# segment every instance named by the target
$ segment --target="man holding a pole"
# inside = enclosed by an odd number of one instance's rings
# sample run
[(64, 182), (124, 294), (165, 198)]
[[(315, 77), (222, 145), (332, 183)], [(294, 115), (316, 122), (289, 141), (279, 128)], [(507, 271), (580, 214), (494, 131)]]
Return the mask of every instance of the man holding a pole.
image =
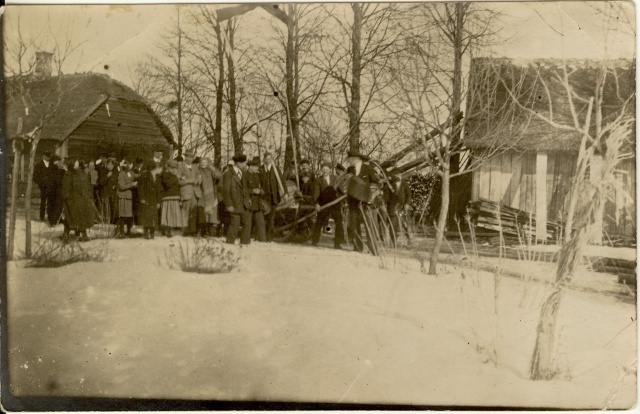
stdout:
[(264, 197), (271, 207), (267, 217), (265, 217), (267, 223), (266, 230), (266, 241), (272, 241), (273, 235), (276, 207), (287, 193), (287, 189), (283, 182), (282, 175), (275, 164), (272, 155), (268, 152), (266, 152), (263, 159), (264, 161), (259, 170), (262, 188), (264, 192)]

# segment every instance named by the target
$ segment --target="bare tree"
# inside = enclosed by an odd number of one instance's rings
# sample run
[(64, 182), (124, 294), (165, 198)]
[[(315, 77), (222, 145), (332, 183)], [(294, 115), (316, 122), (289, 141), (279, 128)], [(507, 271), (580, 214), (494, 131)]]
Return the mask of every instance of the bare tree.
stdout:
[[(526, 69), (534, 73), (539, 91), (540, 103), (533, 107), (523, 105), (503, 80), (503, 84), (514, 102), (533, 117), (543, 122), (560, 133), (569, 134), (580, 141), (576, 169), (572, 180), (565, 230), (566, 237), (559, 255), (557, 270), (552, 292), (543, 304), (538, 326), (538, 333), (530, 368), (530, 377), (535, 380), (547, 380), (555, 378), (560, 374), (557, 368), (555, 352), (557, 316), (564, 290), (571, 282), (590, 236), (590, 227), (602, 217), (602, 208), (606, 199), (612, 196), (612, 190), (623, 191), (616, 179), (616, 168), (621, 160), (634, 157), (632, 141), (635, 122), (635, 63), (602, 60), (596, 69), (575, 67), (569, 68), (565, 61), (558, 65), (533, 65)], [(551, 98), (550, 91), (561, 91), (561, 105), (569, 111), (570, 117), (558, 115), (557, 100)]]
[[(332, 93), (339, 102), (335, 104), (343, 110), (348, 122), (348, 131), (344, 138), (351, 150), (361, 150), (361, 126), (367, 122), (363, 120), (368, 112), (375, 108), (374, 99), (378, 90), (387, 86), (379, 84), (383, 78), (378, 75), (388, 60), (392, 58), (394, 51), (393, 45), (401, 33), (394, 29), (396, 25), (394, 18), (398, 7), (394, 4), (368, 3), (350, 3), (352, 20), (351, 24), (347, 23), (346, 5), (326, 7), (328, 14), (332, 17), (330, 21), (338, 30), (328, 36), (326, 41), (321, 44), (318, 62), (318, 66), (329, 74), (338, 87)], [(378, 110), (376, 118), (382, 116)]]
[(285, 145), (285, 165), (289, 166), (294, 159), (294, 153), (299, 157), (300, 143), (300, 125), (313, 109), (325, 92), (328, 78), (328, 74), (318, 69), (315, 60), (315, 53), (324, 37), (325, 24), (328, 18), (327, 14), (322, 12), (322, 5), (312, 4), (286, 4), (285, 25), (275, 21), (273, 27), (283, 54), (276, 53), (272, 50), (259, 50), (258, 62), (266, 61), (269, 69), (263, 64), (262, 67), (271, 89), (275, 91), (284, 111), (287, 115), (287, 139)]
[[(6, 33), (5, 38), (6, 43), (4, 72), (11, 77), (11, 83), (7, 85), (7, 96), (19, 97), (25, 109), (25, 116), (36, 120), (28, 124), (36, 126), (30, 131), (17, 131), (17, 136), (13, 144), (14, 156), (14, 172), (16, 165), (24, 156), (23, 149), (29, 146), (29, 169), (27, 175), (27, 187), (25, 193), (25, 256), (31, 258), (31, 202), (33, 190), (33, 176), (36, 152), (40, 141), (42, 128), (54, 114), (66, 94), (78, 85), (70, 85), (63, 89), (61, 75), (52, 85), (52, 90), (46, 91), (47, 95), (56, 96), (55, 102), (46, 106), (42, 105), (43, 96), (35, 96), (29, 85), (34, 78), (35, 52), (39, 50), (51, 50), (58, 75), (62, 74), (62, 69), (70, 56), (77, 52), (81, 52), (84, 43), (73, 37), (73, 21), (58, 22), (56, 31), (50, 17), (47, 20), (48, 34), (44, 27), (39, 27), (33, 32), (25, 31), (22, 26), (20, 10), (16, 18), (16, 29)], [(13, 258), (15, 226), (17, 211), (18, 176), (12, 175), (12, 198), (10, 210), (10, 221), (8, 243), (8, 259)]]
[[(408, 120), (413, 123), (416, 137), (425, 152), (424, 160), (441, 178), (441, 202), (436, 229), (436, 236), (430, 259), (429, 274), (436, 275), (438, 256), (442, 243), (449, 209), (450, 183), (451, 178), (471, 170), (459, 171), (457, 160), (464, 150), (460, 138), (464, 125), (461, 121), (463, 103), (468, 96), (463, 69), (463, 60), (474, 49), (487, 44), (496, 33), (495, 27), (496, 13), (471, 3), (448, 3), (444, 4), (422, 4), (409, 7), (402, 27), (404, 34), (398, 46), (400, 50), (389, 66), (388, 71), (398, 91), (401, 102), (395, 109), (401, 119)], [(434, 136), (426, 133), (431, 130), (440, 132)]]

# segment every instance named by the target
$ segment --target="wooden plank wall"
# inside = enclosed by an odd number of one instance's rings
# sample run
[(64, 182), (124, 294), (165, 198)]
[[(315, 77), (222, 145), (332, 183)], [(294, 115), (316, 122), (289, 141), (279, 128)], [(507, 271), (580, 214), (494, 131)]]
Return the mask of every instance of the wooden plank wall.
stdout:
[(604, 211), (604, 222), (603, 226), (605, 234), (605, 242), (607, 237), (620, 236), (630, 237), (635, 235), (637, 226), (636, 219), (636, 168), (635, 159), (629, 159), (621, 162), (617, 169), (619, 172), (615, 175), (618, 181), (623, 190), (611, 195), (611, 199), (606, 201)]
[[(525, 211), (535, 213), (536, 191), (536, 152), (523, 153), (505, 152), (484, 163), (473, 173), (472, 202), (482, 198)], [(633, 236), (636, 232), (636, 170), (635, 159), (624, 160), (619, 167), (618, 179), (624, 191), (613, 195), (605, 204), (604, 216), (605, 241), (607, 236)], [(565, 217), (568, 206), (571, 183), (576, 167), (577, 154), (569, 152), (548, 152), (547, 157), (547, 173), (546, 177), (547, 195), (547, 220), (562, 221)]]
[(502, 203), (508, 206), (526, 211), (535, 212), (535, 175), (536, 153), (518, 153), (514, 151), (498, 155), (481, 165), (474, 173), (474, 179), (473, 202), (480, 198)]
[(572, 178), (575, 172), (577, 158), (577, 154), (562, 152), (548, 152), (547, 171), (547, 214), (549, 220), (555, 220), (559, 221), (563, 220), (568, 207), (569, 196), (571, 189), (571, 184)]

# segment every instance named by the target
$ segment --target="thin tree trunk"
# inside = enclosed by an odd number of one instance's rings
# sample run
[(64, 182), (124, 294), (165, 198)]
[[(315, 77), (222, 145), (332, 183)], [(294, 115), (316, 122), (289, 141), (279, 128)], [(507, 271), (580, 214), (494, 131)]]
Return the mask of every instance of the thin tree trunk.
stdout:
[(441, 203), (439, 215), (438, 217), (436, 237), (432, 252), (430, 259), (429, 271), (428, 274), (433, 275), (437, 275), (437, 268), (438, 256), (442, 245), (447, 218), (449, 205), (449, 194), (450, 174), (448, 168), (445, 166), (441, 180), (442, 180), (441, 191)]
[(352, 3), (352, 8), (354, 16), (354, 20), (352, 34), (352, 75), (350, 92), (351, 94), (351, 101), (349, 107), (349, 144), (350, 150), (360, 151), (360, 122), (359, 118), (360, 110), (360, 89), (361, 67), (361, 41), (362, 17), (362, 5), (358, 3)]
[(10, 222), (8, 236), (7, 256), (7, 260), (13, 260), (15, 227), (17, 215), (17, 204), (19, 188), (19, 174), (21, 161), (23, 154), (21, 147), (23, 145), (14, 140), (14, 160), (12, 176), (12, 189), (10, 211)]
[(562, 296), (562, 290), (558, 288), (551, 294), (543, 304), (537, 330), (537, 338), (530, 367), (530, 378), (533, 380), (550, 380), (556, 377), (558, 373), (555, 361), (555, 348), (557, 316)]
[[(235, 69), (233, 58), (230, 52), (227, 57), (228, 72), (229, 94), (228, 100), (230, 116), (232, 138), (233, 140), (233, 146), (235, 154), (239, 154), (243, 152), (243, 141), (238, 129), (237, 110), (238, 112), (236, 97), (237, 92), (236, 88)], [(234, 32), (231, 21), (228, 26), (228, 37), (230, 44), (229, 46), (232, 53), (234, 47)]]
[(40, 137), (40, 132), (38, 131), (31, 143), (30, 156), (29, 169), (27, 179), (27, 187), (25, 197), (25, 231), (26, 235), (25, 242), (25, 254), (26, 258), (31, 258), (32, 254), (31, 243), (31, 202), (33, 187), (33, 178), (36, 152)]
[(177, 61), (177, 112), (178, 146), (178, 156), (182, 156), (184, 143), (183, 140), (182, 109), (182, 70), (181, 66), (182, 50), (181, 48), (182, 44), (182, 32), (180, 24), (180, 10), (178, 6), (177, 13), (178, 38)]
[[(297, 74), (295, 69), (298, 57), (296, 51), (296, 30), (297, 24), (295, 14), (295, 5), (288, 5), (288, 11), (289, 19), (287, 25), (287, 31), (286, 58), (285, 64), (286, 68), (286, 96), (283, 98), (288, 101), (284, 104), (288, 106), (287, 127), (287, 139), (285, 143), (285, 170), (289, 167), (294, 159), (294, 152), (299, 153), (293, 149), (294, 142), (298, 141), (299, 132), (297, 118), (297, 92), (294, 84)], [(298, 145), (295, 149), (299, 149)]]
[(222, 163), (222, 122), (224, 75), (224, 52), (220, 23), (215, 26), (216, 37), (218, 44), (218, 65), (219, 67), (216, 91), (216, 117), (213, 137), (214, 155), (214, 164), (216, 168), (221, 169)]

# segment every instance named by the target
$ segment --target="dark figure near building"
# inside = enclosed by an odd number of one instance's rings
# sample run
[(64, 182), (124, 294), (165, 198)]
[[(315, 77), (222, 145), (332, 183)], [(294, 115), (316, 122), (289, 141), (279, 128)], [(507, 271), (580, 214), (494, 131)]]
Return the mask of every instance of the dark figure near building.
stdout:
[(100, 212), (103, 223), (111, 224), (115, 222), (117, 206), (118, 177), (119, 173), (116, 167), (116, 162), (114, 158), (108, 158), (105, 162), (105, 169), (99, 179), (98, 183), (100, 188), (101, 200)]
[(266, 241), (264, 215), (261, 209), (261, 203), (263, 195), (263, 188), (262, 190), (260, 175), (258, 171), (260, 163), (259, 157), (254, 157), (248, 164), (248, 170), (244, 175), (244, 188), (245, 192), (244, 201), (245, 210), (244, 215), (243, 222), (251, 224), (246, 229), (243, 225), (242, 233), (243, 237), (248, 230), (250, 238), (253, 223), (255, 222), (255, 237), (257, 241), (262, 242)]
[(89, 178), (84, 171), (84, 163), (80, 160), (69, 160), (67, 163), (67, 171), (63, 177), (62, 188), (62, 192), (64, 205), (63, 208), (66, 222), (63, 239), (68, 241), (70, 230), (74, 230), (79, 237), (79, 241), (88, 241), (87, 230), (94, 225), (93, 193)]
[[(330, 218), (334, 220), (335, 225), (334, 248), (340, 249), (343, 242), (344, 232), (341, 208), (341, 204), (337, 203), (318, 212), (312, 236), (312, 243), (315, 247), (318, 244), (322, 231), (327, 225)], [(322, 207), (336, 200), (339, 196), (336, 186), (336, 176), (331, 174), (331, 163), (322, 163), (322, 176), (316, 179), (314, 183), (313, 198), (315, 205), (318, 210)]]
[(139, 210), (138, 215), (141, 225), (143, 226), (145, 239), (154, 239), (155, 235), (155, 230), (160, 227), (159, 216), (159, 212), (162, 201), (163, 188), (161, 184), (160, 175), (162, 172), (162, 164), (150, 163), (144, 170), (139, 178), (138, 192), (139, 200)]
[(45, 213), (50, 226), (55, 225), (57, 220), (54, 220), (53, 213), (55, 190), (53, 184), (53, 180), (54, 178), (52, 173), (56, 167), (54, 165), (51, 159), (52, 153), (46, 152), (43, 156), (41, 161), (36, 164), (34, 168), (33, 181), (38, 185), (40, 192), (40, 206), (39, 215), (40, 221), (45, 221)]
[[(219, 223), (216, 232), (216, 237), (224, 237), (226, 238), (228, 231), (230, 223), (230, 214), (227, 210), (225, 206), (223, 194), (224, 190), (224, 181), (222, 178), (217, 185), (217, 191), (219, 195), (218, 210)], [(232, 160), (229, 160), (227, 166), (223, 167), (222, 173), (223, 177), (228, 170), (233, 168), (234, 164)]]
[(283, 179), (283, 176), (275, 164), (272, 155), (267, 152), (264, 156), (264, 161), (259, 170), (264, 197), (270, 206), (270, 210), (266, 217), (266, 241), (272, 241), (275, 221), (276, 207), (282, 200), (287, 193), (287, 187)]
[[(228, 243), (233, 244), (237, 238), (240, 228), (241, 223), (243, 228), (240, 242), (245, 245), (250, 243), (250, 231), (251, 223), (247, 221), (247, 216), (244, 214), (245, 210), (244, 203), (245, 191), (243, 178), (247, 157), (242, 154), (233, 156), (234, 165), (227, 170), (223, 177), (223, 197), (226, 210), (230, 213), (230, 222), (226, 240)], [(248, 229), (248, 231), (243, 230)]]
[(51, 158), (51, 162), (53, 163), (53, 169), (51, 172), (52, 176), (53, 200), (50, 219), (54, 224), (58, 223), (61, 219), (63, 208), (62, 181), (66, 172), (66, 166), (64, 161), (58, 156), (54, 154)]
[[(353, 243), (355, 251), (362, 252), (364, 244), (362, 237), (361, 228), (364, 223), (364, 215), (369, 212), (369, 207), (365, 198), (355, 192), (349, 191), (347, 201), (349, 212), (348, 235), (351, 243)], [(368, 158), (356, 151), (348, 151), (349, 171), (354, 175), (350, 180), (358, 185), (349, 185), (350, 188), (360, 187), (364, 192), (369, 193), (368, 188), (372, 183), (377, 184), (378, 180), (373, 169), (370, 165), (364, 163)], [(373, 255), (377, 255), (369, 230), (366, 225), (367, 245), (370, 251)]]
[(408, 214), (410, 210), (412, 201), (412, 195), (408, 183), (402, 179), (402, 172), (398, 169), (393, 169), (390, 173), (392, 180), (391, 184), (393, 189), (389, 193), (387, 209), (391, 219), (394, 231), (392, 234), (393, 240), (392, 240), (394, 247), (396, 244), (396, 238), (403, 230), (410, 244), (410, 236), (408, 224)]

